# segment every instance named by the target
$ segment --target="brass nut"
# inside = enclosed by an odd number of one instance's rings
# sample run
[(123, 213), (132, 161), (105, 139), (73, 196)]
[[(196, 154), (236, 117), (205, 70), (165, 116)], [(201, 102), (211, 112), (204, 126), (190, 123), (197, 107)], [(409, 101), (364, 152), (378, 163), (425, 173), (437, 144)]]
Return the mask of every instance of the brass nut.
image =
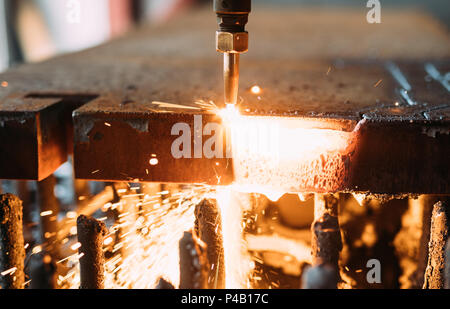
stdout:
[(248, 51), (248, 32), (240, 32), (234, 33), (230, 32), (216, 31), (216, 47), (217, 51), (225, 53), (244, 53)]

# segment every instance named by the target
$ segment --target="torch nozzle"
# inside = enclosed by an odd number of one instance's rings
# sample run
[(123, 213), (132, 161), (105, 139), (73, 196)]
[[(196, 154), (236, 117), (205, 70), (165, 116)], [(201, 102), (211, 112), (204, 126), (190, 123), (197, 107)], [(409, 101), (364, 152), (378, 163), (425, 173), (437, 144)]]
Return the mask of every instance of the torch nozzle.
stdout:
[(251, 9), (251, 0), (214, 0), (214, 10), (217, 16), (217, 20), (219, 29), (216, 33), (216, 51), (224, 53), (224, 77), (225, 103), (228, 105), (236, 105), (238, 98), (239, 76), (239, 61), (240, 53), (244, 53), (248, 51), (248, 44), (249, 36), (245, 29)]
[(234, 105), (237, 103), (239, 84), (239, 53), (224, 53), (224, 79), (225, 99), (225, 103)]

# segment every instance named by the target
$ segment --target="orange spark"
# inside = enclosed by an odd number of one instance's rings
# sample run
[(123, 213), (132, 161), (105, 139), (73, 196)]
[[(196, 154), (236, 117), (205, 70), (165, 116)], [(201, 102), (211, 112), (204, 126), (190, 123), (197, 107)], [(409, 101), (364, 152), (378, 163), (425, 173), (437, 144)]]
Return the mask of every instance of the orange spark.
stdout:
[(374, 84), (374, 88), (376, 88), (378, 86), (382, 83), (382, 79), (381, 79), (376, 83)]
[(41, 218), (42, 217), (49, 216), (53, 214), (53, 211), (49, 210), (50, 211), (45, 211), (40, 213)]
[(251, 87), (251, 92), (254, 94), (259, 94), (263, 91), (262, 90), (258, 85), (255, 85)]

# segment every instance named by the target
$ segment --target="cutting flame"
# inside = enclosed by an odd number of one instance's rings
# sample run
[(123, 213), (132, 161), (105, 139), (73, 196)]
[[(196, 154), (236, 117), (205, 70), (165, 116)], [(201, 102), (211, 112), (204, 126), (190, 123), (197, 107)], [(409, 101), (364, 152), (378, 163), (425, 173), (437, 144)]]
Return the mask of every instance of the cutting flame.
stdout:
[(320, 188), (333, 192), (334, 187), (327, 187), (327, 180), (332, 179), (329, 183), (336, 184), (343, 179), (342, 175), (345, 171), (345, 157), (352, 149), (354, 137), (353, 132), (348, 132), (332, 129), (317, 128), (323, 126), (323, 122), (311, 119), (283, 117), (251, 116), (241, 115), (235, 105), (229, 105), (218, 113), (222, 119), (226, 132), (227, 144), (231, 144), (231, 149), (235, 179), (235, 184), (239, 186), (241, 191), (247, 192), (262, 193), (272, 200), (277, 201), (284, 193), (310, 192)]
[(230, 124), (240, 120), (242, 117), (239, 111), (234, 104), (227, 104), (225, 109), (221, 109), (217, 110), (217, 114), (221, 117), (224, 122), (225, 126)]

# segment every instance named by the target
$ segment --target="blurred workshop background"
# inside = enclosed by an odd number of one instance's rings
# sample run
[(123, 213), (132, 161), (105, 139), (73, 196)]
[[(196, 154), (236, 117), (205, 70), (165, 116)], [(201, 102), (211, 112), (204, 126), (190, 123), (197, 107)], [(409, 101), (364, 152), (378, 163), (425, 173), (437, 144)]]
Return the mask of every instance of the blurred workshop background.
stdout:
[[(32, 62), (41, 61), (59, 54), (76, 51), (94, 46), (123, 34), (137, 25), (144, 23), (158, 24), (167, 22), (184, 12), (204, 6), (212, 6), (212, 0), (63, 0), (0, 0), (0, 72), (11, 66), (26, 62)], [(439, 20), (450, 29), (450, 0), (392, 0), (390, 1), (381, 1), (382, 9), (413, 9), (425, 11)], [(367, 11), (365, 0), (256, 0), (252, 2), (255, 8), (261, 5), (292, 5), (315, 6), (328, 10), (349, 8)]]

